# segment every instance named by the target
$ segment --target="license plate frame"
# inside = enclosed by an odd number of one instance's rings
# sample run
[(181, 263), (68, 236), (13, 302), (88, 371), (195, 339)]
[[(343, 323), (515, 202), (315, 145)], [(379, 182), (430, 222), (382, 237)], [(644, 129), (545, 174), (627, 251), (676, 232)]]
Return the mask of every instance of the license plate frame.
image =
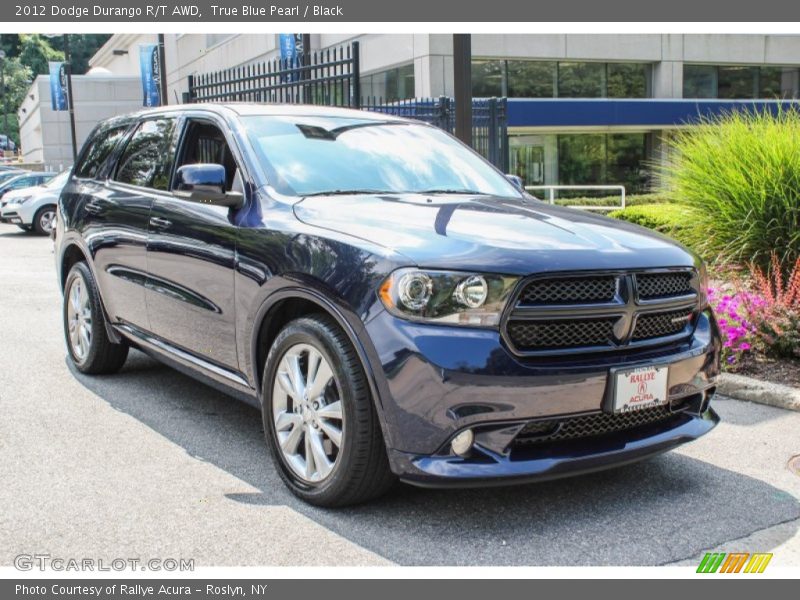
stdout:
[(669, 364), (652, 364), (642, 366), (612, 369), (609, 374), (609, 389), (603, 411), (612, 414), (621, 414), (628, 413), (669, 404)]

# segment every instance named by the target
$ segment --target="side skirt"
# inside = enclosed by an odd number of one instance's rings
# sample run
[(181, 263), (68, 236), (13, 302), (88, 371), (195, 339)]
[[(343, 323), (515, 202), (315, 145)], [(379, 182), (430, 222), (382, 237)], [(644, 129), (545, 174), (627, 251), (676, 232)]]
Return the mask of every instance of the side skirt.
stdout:
[(136, 347), (153, 358), (182, 373), (260, 410), (260, 402), (257, 391), (250, 386), (242, 374), (205, 360), (164, 340), (128, 324), (112, 326), (115, 332), (129, 341)]

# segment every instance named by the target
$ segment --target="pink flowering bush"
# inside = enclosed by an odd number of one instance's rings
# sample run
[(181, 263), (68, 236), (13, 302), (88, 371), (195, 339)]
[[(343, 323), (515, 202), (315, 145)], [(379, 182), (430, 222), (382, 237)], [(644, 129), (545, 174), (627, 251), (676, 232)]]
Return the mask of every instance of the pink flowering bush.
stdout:
[(735, 290), (729, 285), (716, 288), (712, 287), (707, 290), (709, 302), (715, 313), (723, 338), (723, 359), (728, 367), (734, 367), (741, 359), (744, 354), (752, 351), (757, 329), (750, 316), (752, 310), (765, 304), (764, 299), (757, 295), (747, 291)]

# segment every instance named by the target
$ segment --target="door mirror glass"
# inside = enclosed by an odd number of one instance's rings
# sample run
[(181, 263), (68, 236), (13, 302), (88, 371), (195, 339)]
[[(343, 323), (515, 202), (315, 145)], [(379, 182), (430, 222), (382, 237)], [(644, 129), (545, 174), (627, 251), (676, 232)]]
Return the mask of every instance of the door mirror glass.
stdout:
[(181, 166), (177, 169), (173, 193), (176, 197), (193, 202), (236, 208), (242, 207), (244, 197), (241, 192), (226, 192), (226, 170), (223, 165), (212, 163), (195, 163)]
[(522, 191), (524, 191), (524, 183), (521, 177), (513, 174), (506, 174), (506, 178), (517, 188)]

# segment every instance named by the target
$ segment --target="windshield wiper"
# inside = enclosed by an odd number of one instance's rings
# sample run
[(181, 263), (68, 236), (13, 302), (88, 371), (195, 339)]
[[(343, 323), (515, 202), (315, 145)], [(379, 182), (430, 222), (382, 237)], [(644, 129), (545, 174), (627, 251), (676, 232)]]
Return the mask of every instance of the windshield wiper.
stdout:
[(486, 196), (490, 194), (476, 190), (455, 188), (451, 189), (441, 188), (436, 189), (420, 190), (419, 191), (415, 190), (410, 191), (407, 193), (426, 194), (450, 194), (473, 195), (477, 195)]
[(388, 194), (397, 193), (390, 190), (368, 189), (337, 189), (335, 190), (327, 190), (304, 194), (300, 194), (304, 197), (332, 195), (349, 195), (372, 194)]

